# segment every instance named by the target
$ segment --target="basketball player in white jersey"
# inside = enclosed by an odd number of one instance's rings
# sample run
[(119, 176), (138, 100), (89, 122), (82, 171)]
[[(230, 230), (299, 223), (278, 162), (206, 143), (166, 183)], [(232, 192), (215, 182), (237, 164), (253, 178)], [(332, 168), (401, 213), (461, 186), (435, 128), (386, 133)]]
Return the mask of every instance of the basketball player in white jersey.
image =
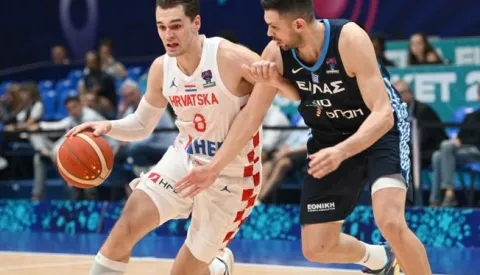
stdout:
[[(70, 130), (68, 137), (92, 128), (95, 135), (105, 135), (123, 141), (130, 141), (142, 139), (150, 135), (168, 104), (172, 105), (178, 118), (176, 122), (180, 132), (174, 143), (155, 167), (140, 178), (131, 183), (134, 189), (125, 206), (123, 213), (97, 255), (90, 275), (124, 274), (133, 246), (147, 233), (171, 219), (187, 218), (192, 213), (192, 219), (185, 243), (181, 248), (174, 263), (171, 273), (176, 275), (203, 274), (232, 274), (233, 255), (226, 247), (250, 213), (260, 188), (261, 153), (260, 132), (256, 133), (236, 158), (225, 168), (212, 186), (196, 196), (197, 189), (187, 190), (183, 193), (176, 193), (173, 187), (178, 179), (186, 175), (194, 166), (208, 163), (224, 140), (235, 117), (246, 103), (253, 88), (248, 72), (242, 69), (242, 65), (248, 65), (260, 60), (259, 56), (246, 48), (218, 38), (206, 38), (198, 34), (200, 27), (199, 0), (157, 0), (156, 18), (159, 35), (165, 47), (167, 54), (156, 59), (150, 69), (146, 93), (135, 113), (120, 120), (87, 123)], [(269, 86), (258, 84), (255, 89), (271, 90)]]

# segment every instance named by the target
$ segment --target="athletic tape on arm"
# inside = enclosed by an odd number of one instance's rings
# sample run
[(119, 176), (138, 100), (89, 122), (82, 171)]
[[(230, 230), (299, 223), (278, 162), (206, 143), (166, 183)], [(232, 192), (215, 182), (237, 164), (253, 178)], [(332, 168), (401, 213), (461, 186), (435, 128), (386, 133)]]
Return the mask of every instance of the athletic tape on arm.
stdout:
[(132, 141), (144, 139), (152, 133), (158, 123), (166, 108), (159, 108), (151, 105), (143, 96), (135, 112), (119, 120), (115, 120), (111, 121), (112, 127), (110, 131), (105, 135), (121, 141)]

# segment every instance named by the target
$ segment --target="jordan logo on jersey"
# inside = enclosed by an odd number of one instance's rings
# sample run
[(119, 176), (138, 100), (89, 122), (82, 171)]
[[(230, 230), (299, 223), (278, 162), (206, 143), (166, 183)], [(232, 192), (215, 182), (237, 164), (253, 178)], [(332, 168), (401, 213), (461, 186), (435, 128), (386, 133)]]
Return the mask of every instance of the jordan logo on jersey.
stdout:
[(213, 75), (211, 70), (207, 70), (202, 72), (202, 77), (205, 81), (205, 85), (204, 83), (203, 86), (205, 88), (213, 87), (217, 85), (216, 84), (213, 80), (212, 82)]
[(170, 88), (177, 87), (178, 88), (176, 84), (175, 83), (175, 78), (174, 78), (171, 83)]

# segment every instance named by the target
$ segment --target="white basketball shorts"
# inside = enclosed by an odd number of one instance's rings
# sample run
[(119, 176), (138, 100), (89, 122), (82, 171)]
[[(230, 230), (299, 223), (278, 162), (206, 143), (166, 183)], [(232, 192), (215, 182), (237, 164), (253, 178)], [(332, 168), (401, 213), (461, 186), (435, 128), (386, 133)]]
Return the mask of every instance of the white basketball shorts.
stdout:
[(208, 263), (215, 257), (220, 254), (222, 249), (228, 245), (251, 212), (253, 208), (260, 186), (258, 178), (248, 177), (243, 178), (235, 177), (219, 176), (213, 185), (192, 198), (181, 198), (174, 190), (174, 184), (195, 165), (194, 160), (182, 150), (171, 146), (156, 166), (143, 176), (136, 188), (146, 192), (154, 202), (159, 212), (160, 218), (160, 225), (171, 219), (186, 219), (192, 214), (191, 222), (185, 243), (195, 257), (201, 261)]

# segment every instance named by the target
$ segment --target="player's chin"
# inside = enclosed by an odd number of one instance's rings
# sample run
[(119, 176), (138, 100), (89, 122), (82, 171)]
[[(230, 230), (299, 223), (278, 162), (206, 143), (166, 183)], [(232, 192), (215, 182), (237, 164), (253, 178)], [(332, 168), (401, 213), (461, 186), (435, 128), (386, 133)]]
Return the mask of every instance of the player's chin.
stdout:
[(173, 47), (168, 47), (167, 45), (166, 49), (166, 53), (171, 57), (176, 57), (182, 54), (182, 52), (179, 46)]
[(173, 51), (169, 51), (167, 50), (166, 52), (169, 57), (177, 57), (181, 55), (180, 51), (175, 51), (177, 50)]

